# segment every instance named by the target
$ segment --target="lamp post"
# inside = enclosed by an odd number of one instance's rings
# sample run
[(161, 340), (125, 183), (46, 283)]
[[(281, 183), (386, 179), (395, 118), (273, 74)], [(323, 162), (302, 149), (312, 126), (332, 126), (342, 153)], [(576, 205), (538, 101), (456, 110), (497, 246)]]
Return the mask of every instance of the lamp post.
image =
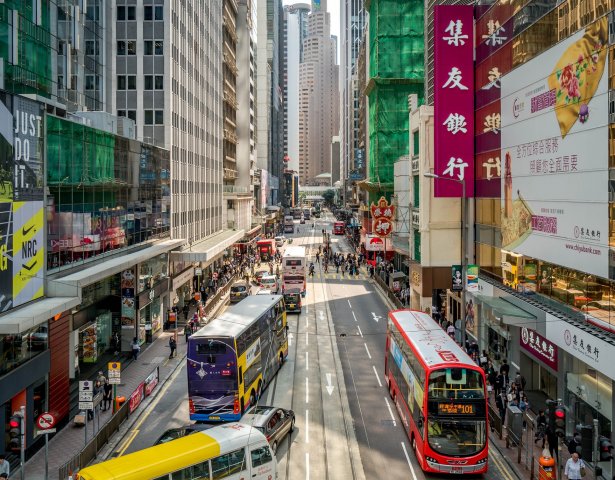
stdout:
[(463, 349), (465, 350), (466, 342), (466, 327), (465, 323), (466, 307), (466, 290), (467, 268), (466, 252), (467, 246), (467, 230), (466, 225), (467, 221), (466, 216), (467, 210), (466, 187), (465, 180), (457, 179), (453, 177), (444, 177), (430, 172), (422, 174), (427, 178), (451, 181), (461, 184), (462, 188), (461, 207), (461, 233), (460, 237), (461, 249), (461, 261), (462, 279), (461, 302), (462, 306), (461, 319), (461, 344)]

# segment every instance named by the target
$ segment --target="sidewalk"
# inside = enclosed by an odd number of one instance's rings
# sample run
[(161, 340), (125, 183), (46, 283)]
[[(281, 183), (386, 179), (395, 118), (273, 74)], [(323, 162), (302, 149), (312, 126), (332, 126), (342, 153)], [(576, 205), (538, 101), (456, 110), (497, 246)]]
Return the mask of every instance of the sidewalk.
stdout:
[[(173, 331), (162, 332), (155, 341), (142, 350), (136, 361), (130, 360), (122, 364), (121, 375), (122, 384), (117, 386), (117, 395), (128, 399), (149, 374), (159, 367), (159, 383), (154, 390), (151, 398), (156, 396), (162, 385), (183, 362), (186, 352), (186, 340), (183, 331), (183, 325), (178, 325), (177, 332), (177, 348), (176, 355), (173, 359), (169, 359), (170, 349), (168, 343)], [(86, 443), (85, 426), (74, 426), (72, 417), (68, 424), (53, 437), (49, 441), (48, 470), (48, 479), (53, 480), (58, 478), (59, 469), (83, 448)], [(25, 479), (30, 480), (45, 480), (45, 449), (41, 448), (25, 465)], [(93, 435), (111, 419), (111, 408), (104, 412), (98, 409), (93, 421), (88, 420), (87, 429), (87, 442), (91, 441)], [(225, 302), (226, 298), (218, 298), (216, 303), (210, 306), (210, 300), (206, 305), (214, 315)], [(20, 478), (19, 467), (11, 471), (11, 478)], [(130, 418), (143, 408), (143, 402), (137, 409), (124, 423), (130, 423)], [(197, 308), (191, 307), (188, 319)]]

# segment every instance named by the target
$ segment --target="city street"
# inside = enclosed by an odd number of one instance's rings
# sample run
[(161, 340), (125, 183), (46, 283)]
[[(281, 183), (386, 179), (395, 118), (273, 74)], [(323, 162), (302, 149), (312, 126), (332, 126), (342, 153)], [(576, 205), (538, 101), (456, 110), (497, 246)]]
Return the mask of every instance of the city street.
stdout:
[[(316, 275), (309, 278), (308, 291), (301, 314), (288, 314), (290, 346), (288, 360), (264, 393), (259, 403), (263, 405), (273, 405), (294, 410), (297, 418), (295, 432), (279, 446), (277, 456), (280, 479), (339, 478), (381, 478), (384, 471), (389, 479), (419, 479), (432, 477), (421, 471), (387, 390), (383, 372), (387, 312), (389, 308), (363, 267), (360, 275), (350, 278), (332, 269), (326, 275), (316, 263)], [(152, 445), (165, 430), (189, 424), (186, 371), (184, 365), (179, 367), (132, 429), (118, 445), (115, 455), (123, 455)], [(322, 240), (321, 229), (331, 230), (332, 216), (316, 221), (316, 228), (312, 229), (311, 221), (304, 225), (296, 225), (302, 232), (292, 235), (294, 245), (306, 245), (311, 260)], [(517, 478), (497, 450), (491, 447), (489, 472), (484, 478), (510, 480)], [(330, 236), (334, 252), (351, 253), (351, 247), (345, 237)]]

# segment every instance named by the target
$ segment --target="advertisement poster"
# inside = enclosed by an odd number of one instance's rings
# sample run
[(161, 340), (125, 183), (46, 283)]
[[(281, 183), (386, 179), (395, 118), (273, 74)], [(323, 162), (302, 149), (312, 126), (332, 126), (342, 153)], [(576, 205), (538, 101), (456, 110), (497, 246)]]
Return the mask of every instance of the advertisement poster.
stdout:
[(135, 292), (135, 283), (136, 279), (134, 269), (123, 270), (121, 274), (121, 324), (124, 326), (134, 326), (136, 317)]
[(452, 265), (452, 276), (451, 291), (463, 291), (463, 281), (462, 270), (461, 265)]
[(434, 197), (462, 197), (462, 181), (466, 188), (466, 197), (472, 197), (474, 193), (474, 30), (473, 5), (435, 5), (434, 48), (435, 61), (434, 84), (435, 105), (434, 118), (434, 173), (443, 179), (434, 179)]
[(83, 362), (86, 363), (96, 363), (98, 358), (97, 357), (97, 335), (96, 324), (92, 324), (81, 331), (82, 354)]
[(466, 290), (469, 292), (478, 292), (479, 288), (478, 287), (479, 265), (467, 265), (466, 282)]
[(502, 214), (502, 247), (511, 251), (608, 278), (609, 225), (608, 204), (609, 199), (608, 142), (608, 77), (606, 64), (608, 36), (607, 19), (602, 18), (539, 56), (502, 77), (502, 178), (501, 182)]
[(0, 313), (43, 296), (43, 268), (45, 260), (44, 229), (44, 206), (42, 142), (43, 106), (34, 101), (0, 92)]

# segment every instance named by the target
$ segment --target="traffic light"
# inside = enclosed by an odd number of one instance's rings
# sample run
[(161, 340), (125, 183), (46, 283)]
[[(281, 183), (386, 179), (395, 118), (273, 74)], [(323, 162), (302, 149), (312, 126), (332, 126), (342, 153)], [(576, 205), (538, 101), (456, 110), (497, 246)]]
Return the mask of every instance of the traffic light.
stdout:
[(588, 462), (592, 461), (593, 443), (593, 430), (592, 426), (586, 425), (581, 427), (581, 445), (576, 449), (581, 451), (577, 452), (580, 454), (581, 458)]
[(559, 406), (554, 409), (554, 427), (555, 425), (554, 431), (556, 435), (562, 438), (565, 437), (566, 413), (565, 409), (561, 406)]
[(14, 413), (9, 419), (9, 448), (14, 452), (18, 452), (21, 450), (22, 434), (22, 418), (20, 414)]
[(599, 461), (610, 461), (613, 457), (612, 452), (613, 448), (612, 444), (608, 437), (603, 436), (599, 436), (599, 448), (600, 456)]

